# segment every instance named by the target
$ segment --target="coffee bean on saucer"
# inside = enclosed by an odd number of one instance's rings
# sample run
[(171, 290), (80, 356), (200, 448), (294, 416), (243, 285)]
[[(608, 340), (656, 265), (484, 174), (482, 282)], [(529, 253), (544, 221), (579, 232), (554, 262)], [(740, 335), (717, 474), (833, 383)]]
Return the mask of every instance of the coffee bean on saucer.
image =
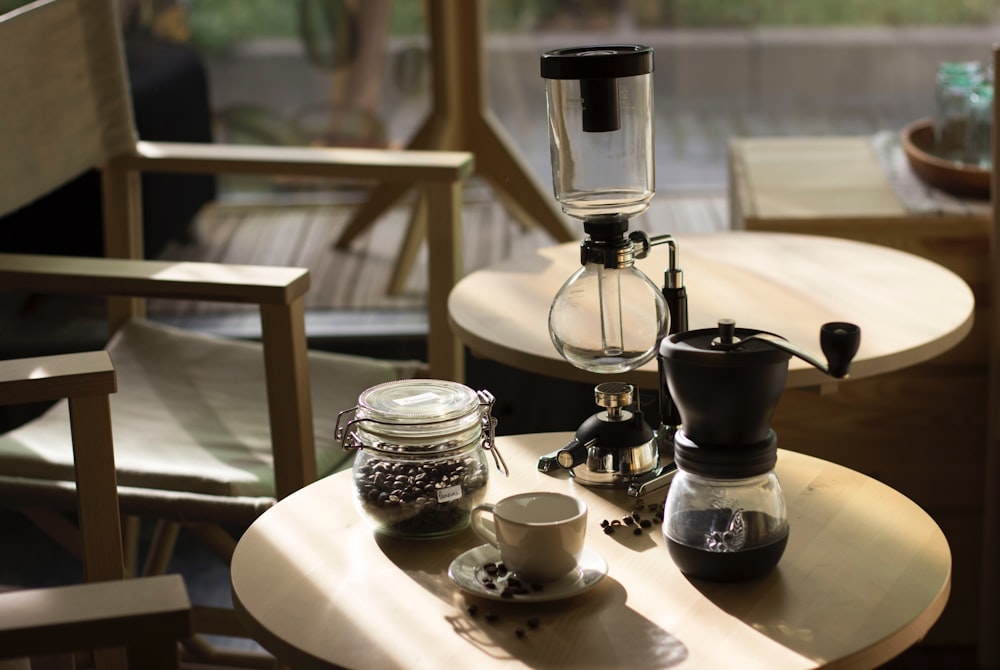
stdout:
[(515, 635), (519, 638), (523, 638), (525, 635), (525, 631), (522, 627), (519, 627), (515, 628)]
[(637, 527), (633, 529), (633, 534), (636, 535), (642, 535), (642, 529), (639, 527)]
[(537, 629), (540, 624), (540, 619), (536, 617), (530, 617), (526, 622), (529, 628), (533, 629)]
[(475, 604), (471, 604), (467, 607), (467, 611), (470, 616), (476, 616), (478, 609), (476, 605)]
[(492, 623), (496, 622), (499, 617), (496, 613), (491, 611), (485, 613), (485, 618), (487, 622)]

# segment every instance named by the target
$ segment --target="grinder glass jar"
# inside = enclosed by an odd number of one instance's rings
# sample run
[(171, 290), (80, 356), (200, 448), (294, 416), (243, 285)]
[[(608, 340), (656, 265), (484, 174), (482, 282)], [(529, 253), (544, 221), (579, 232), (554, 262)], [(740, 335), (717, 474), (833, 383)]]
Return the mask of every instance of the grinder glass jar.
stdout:
[[(506, 470), (493, 444), (492, 396), (486, 391), (476, 392), (458, 382), (416, 379), (391, 382), (367, 389), (359, 397), (358, 406), (338, 416), (337, 436), (346, 448), (360, 449), (353, 466), (354, 496), (358, 511), (377, 531), (394, 536), (431, 538), (452, 534), (469, 526), (471, 508), (484, 501), (489, 474), (485, 451), (492, 450), (499, 467)], [(341, 424), (352, 411), (354, 417)]]

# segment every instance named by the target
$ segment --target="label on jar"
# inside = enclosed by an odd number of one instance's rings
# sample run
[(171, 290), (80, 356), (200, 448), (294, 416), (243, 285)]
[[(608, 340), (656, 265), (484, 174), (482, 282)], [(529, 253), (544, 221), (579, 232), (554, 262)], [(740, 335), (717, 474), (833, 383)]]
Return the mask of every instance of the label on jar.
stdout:
[(439, 396), (432, 392), (425, 392), (402, 398), (398, 398), (394, 400), (395, 403), (402, 406), (407, 406), (439, 400)]
[(454, 485), (443, 488), (437, 490), (436, 494), (438, 503), (444, 503), (460, 499), (462, 496), (462, 489), (461, 485)]

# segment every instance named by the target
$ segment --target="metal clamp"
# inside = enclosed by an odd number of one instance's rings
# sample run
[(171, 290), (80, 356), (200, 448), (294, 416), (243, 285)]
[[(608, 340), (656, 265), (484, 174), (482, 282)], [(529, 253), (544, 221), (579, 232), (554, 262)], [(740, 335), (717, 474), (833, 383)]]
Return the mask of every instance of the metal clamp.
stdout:
[(480, 406), (485, 408), (482, 414), (481, 419), (483, 430), (483, 448), (492, 453), (497, 468), (503, 473), (505, 477), (509, 477), (509, 469), (502, 455), (496, 445), (495, 438), (495, 428), (497, 424), (497, 420), (492, 416), (492, 409), (495, 402), (495, 398), (489, 391), (483, 390), (479, 390), (476, 395), (480, 398)]

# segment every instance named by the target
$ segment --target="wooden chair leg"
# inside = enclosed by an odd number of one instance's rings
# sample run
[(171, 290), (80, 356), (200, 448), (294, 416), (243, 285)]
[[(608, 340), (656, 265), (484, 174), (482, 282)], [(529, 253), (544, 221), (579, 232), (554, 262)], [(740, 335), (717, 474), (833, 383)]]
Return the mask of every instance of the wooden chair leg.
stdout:
[(427, 184), (425, 187), (428, 205), (427, 220), (433, 223), (427, 227), (428, 260), (428, 359), (431, 375), (437, 378), (464, 383), (464, 349), (450, 327), (447, 304), (449, 293), (464, 273), (461, 213), (462, 186), (460, 182)]
[(124, 579), (124, 560), (113, 449), (109, 395), (97, 395), (69, 398), (69, 409), (73, 446), (85, 570), (87, 581)]
[(123, 518), (122, 529), (123, 545), (126, 577), (133, 578), (138, 574), (138, 561), (139, 547), (141, 532), (141, 519), (134, 515), (129, 515)]
[(428, 208), (426, 196), (422, 191), (412, 211), (409, 223), (389, 281), (388, 294), (395, 295), (402, 293), (414, 267), (422, 245), (426, 236), (428, 224)]
[(169, 567), (170, 558), (173, 554), (181, 524), (161, 519), (156, 523), (142, 574), (146, 576), (165, 574)]
[(305, 332), (304, 299), (300, 298), (287, 305), (264, 305), (260, 307), (269, 415), (273, 446), (276, 494), (279, 499), (316, 480), (317, 476), (311, 394)]

